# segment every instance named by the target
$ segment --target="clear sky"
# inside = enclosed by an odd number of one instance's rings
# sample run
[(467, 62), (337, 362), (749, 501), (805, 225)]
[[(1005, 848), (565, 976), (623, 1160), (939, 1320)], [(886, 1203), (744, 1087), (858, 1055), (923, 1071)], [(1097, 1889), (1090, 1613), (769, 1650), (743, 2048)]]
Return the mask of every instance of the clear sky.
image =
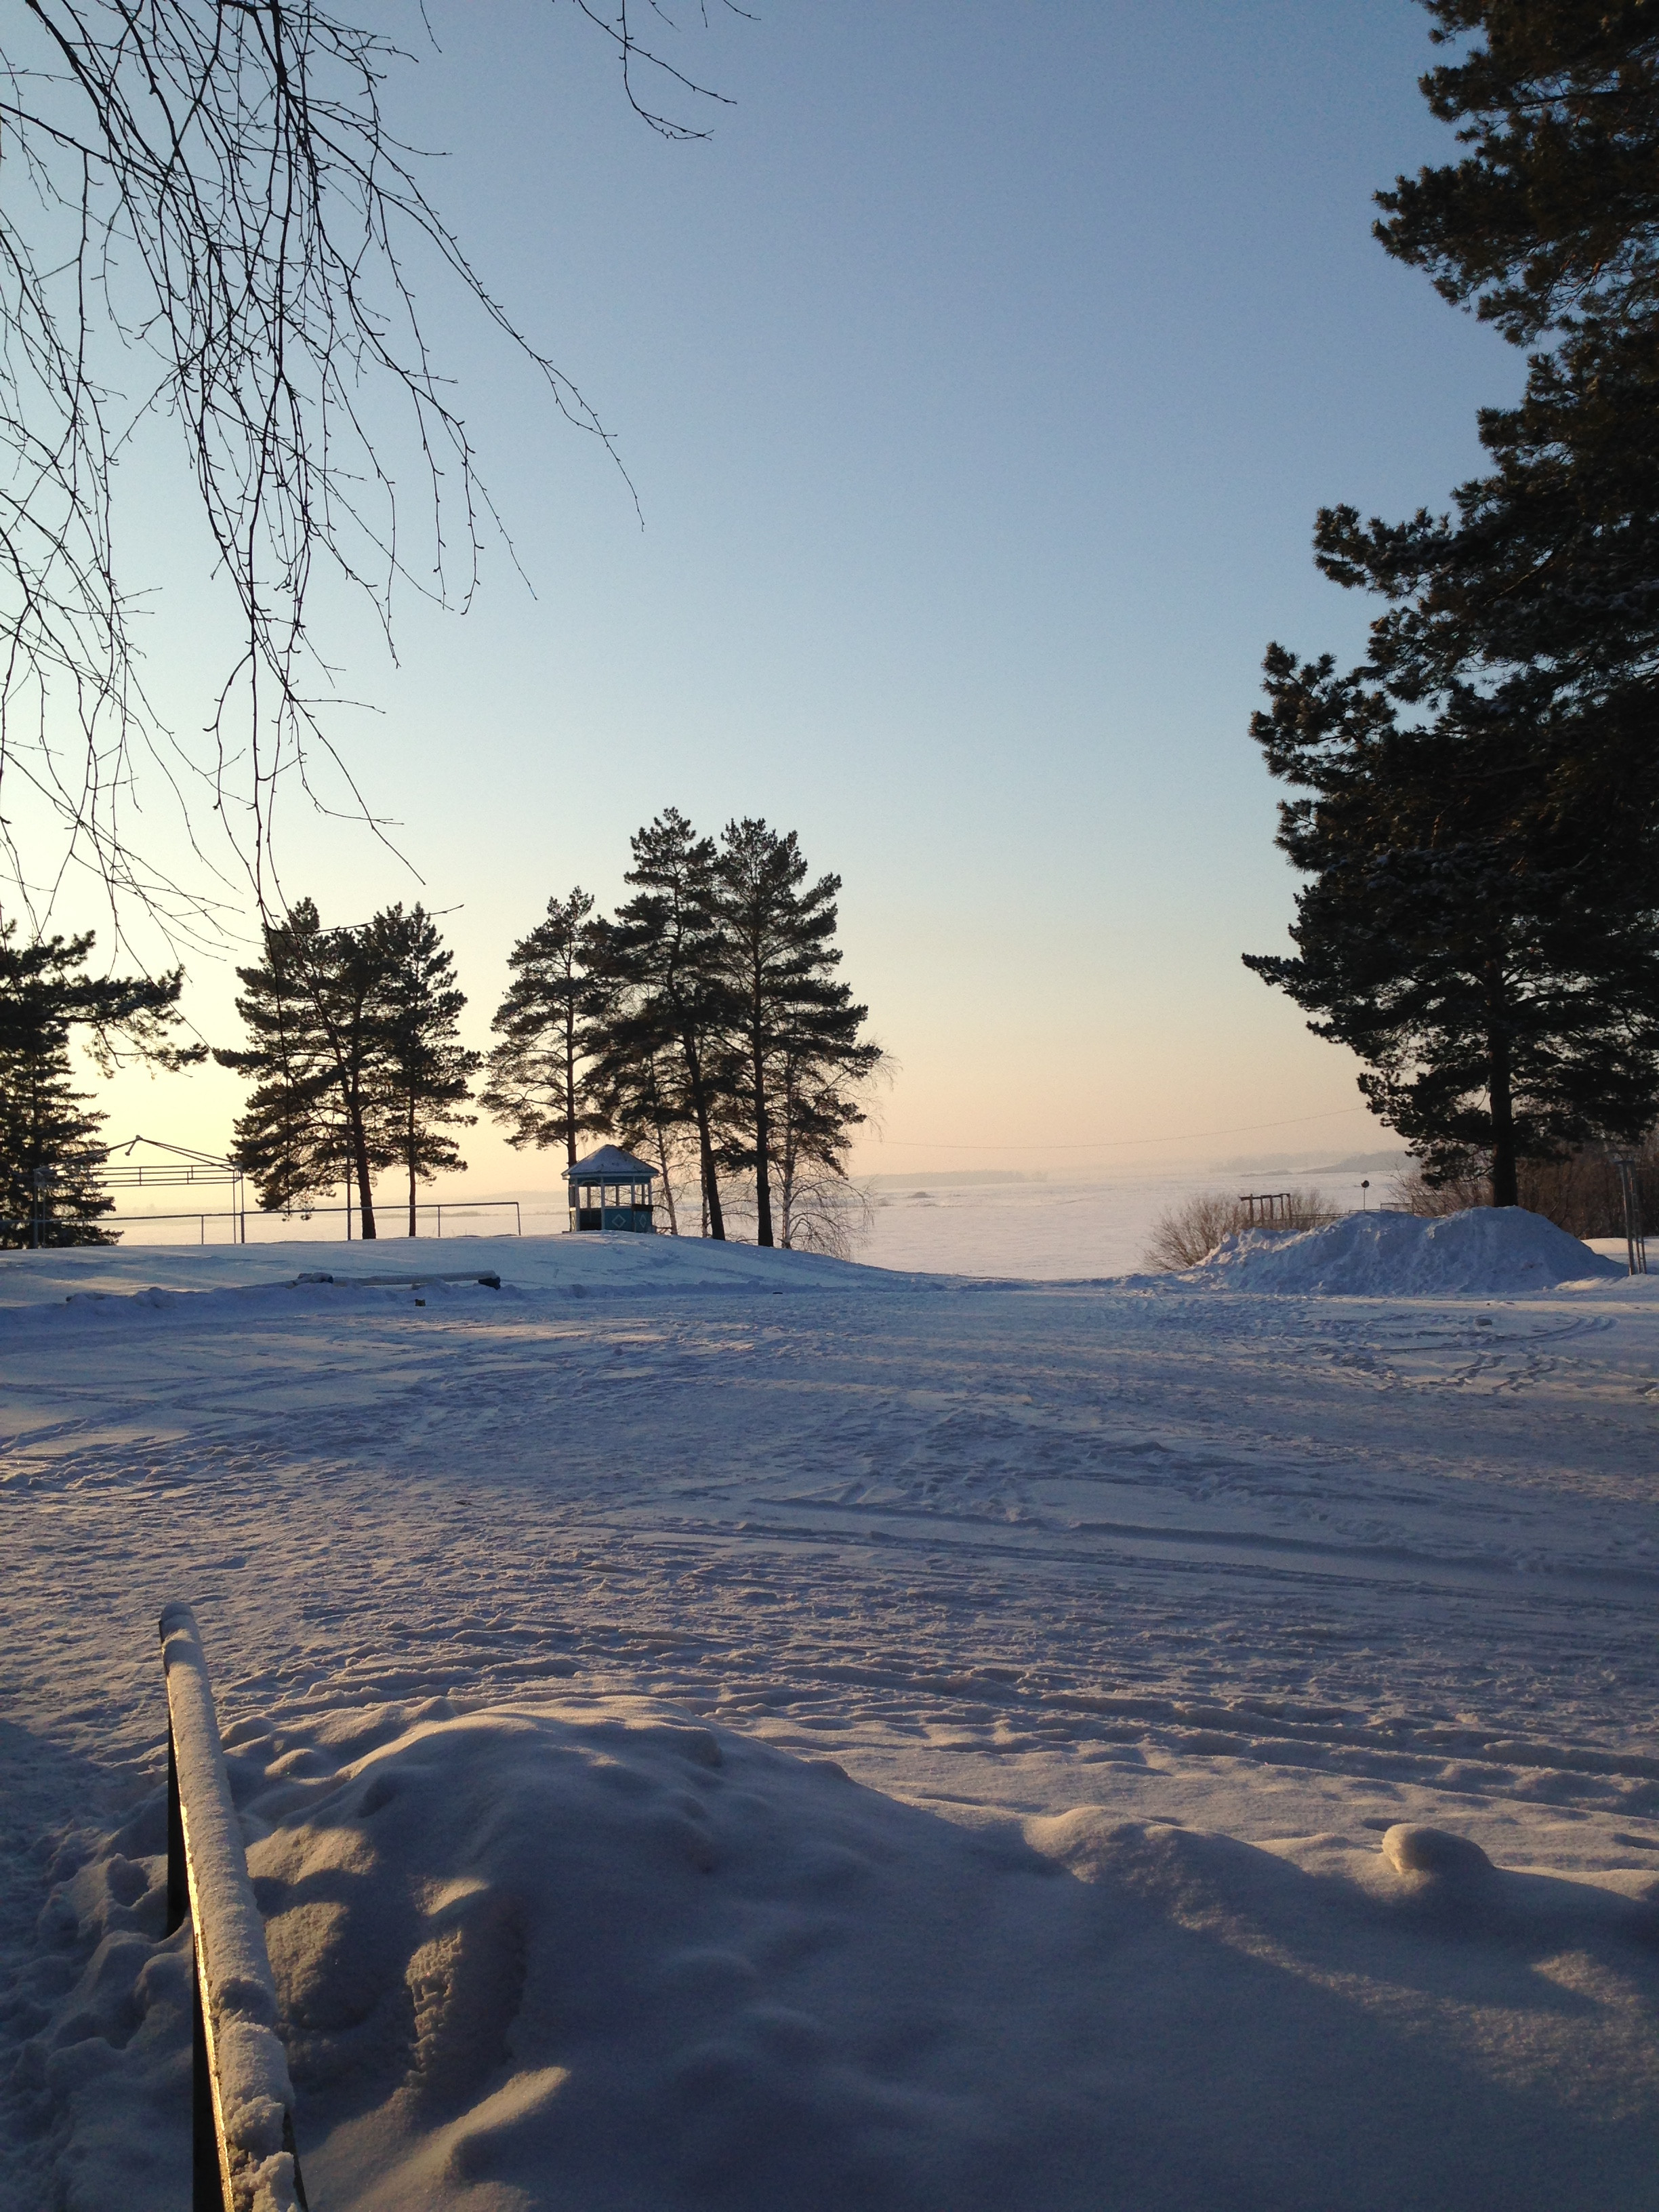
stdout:
[[(1266, 641), (1353, 653), (1369, 610), (1316, 577), (1307, 550), (1316, 507), (1341, 499), (1389, 514), (1438, 503), (1478, 464), (1474, 410), (1518, 388), (1520, 357), (1388, 259), (1370, 236), (1374, 189), (1452, 147), (1414, 87), (1431, 57), (1422, 10), (1402, 0), (767, 0), (755, 17), (666, 34), (678, 59), (727, 95), (704, 143), (666, 145), (628, 116), (599, 42), (569, 9), (435, 0), (438, 46), (387, 88), (392, 120), (449, 156), (431, 181), (482, 273), (613, 429), (644, 514), (601, 453), (542, 404), (532, 378), (435, 284), (422, 301), (533, 593), (498, 555), (464, 619), (408, 607), (394, 668), (360, 614), (324, 598), (319, 630), (351, 699), (332, 725), (404, 858), (291, 799), (279, 830), (285, 884), (343, 921), (398, 896), (444, 910), (483, 1044), (512, 941), (574, 882), (615, 900), (633, 828), (670, 803), (712, 831), (736, 813), (797, 829), (813, 867), (842, 874), (845, 973), (897, 1065), (865, 1170), (1014, 1164), (1082, 1170), (1208, 1153), (1375, 1144), (1347, 1060), (1238, 963), (1284, 943), (1295, 879), (1272, 843), (1274, 793), (1246, 732)], [(182, 477), (135, 463), (147, 510), (128, 551), (163, 583), (151, 654), (155, 685), (181, 728), (198, 723), (222, 638)], [(222, 1146), (240, 1091), (221, 1071), (114, 1085), (109, 1129)], [(188, 1003), (214, 1042), (236, 1041), (228, 969), (195, 962)], [(472, 1188), (550, 1179), (479, 1128)]]

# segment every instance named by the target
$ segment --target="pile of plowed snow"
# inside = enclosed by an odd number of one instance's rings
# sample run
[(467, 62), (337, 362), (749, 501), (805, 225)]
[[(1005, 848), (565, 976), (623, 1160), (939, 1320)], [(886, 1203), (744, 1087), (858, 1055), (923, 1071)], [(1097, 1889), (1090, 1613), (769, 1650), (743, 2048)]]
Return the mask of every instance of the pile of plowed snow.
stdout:
[[(1644, 1873), (1598, 1884), (1498, 1869), (1471, 1840), (1419, 1826), (1254, 1844), (1084, 1805), (1058, 1816), (962, 1826), (691, 1717), (622, 1702), (454, 1711), (449, 1705), (231, 1729), (229, 1760), (278, 1986), (307, 2190), (333, 2212), (1258, 2212), (1264, 2207), (1633, 2206), (1648, 2200), (1659, 2138), (1651, 1985), (1655, 1915)], [(38, 2008), (26, 2079), (71, 2124), (58, 2178), (68, 2212), (168, 2212), (189, 2196), (189, 1930), (161, 1939), (165, 1825), (160, 1798), (61, 1886), (46, 1908), (61, 1961), (54, 2014)]]
[(1435, 1219), (1387, 1212), (1352, 1214), (1322, 1229), (1299, 1232), (1249, 1230), (1225, 1239), (1186, 1279), (1205, 1280), (1229, 1289), (1269, 1292), (1389, 1296), (1463, 1293), (1510, 1294), (1624, 1274), (1624, 1269), (1540, 1216), (1520, 1208), (1476, 1208)]

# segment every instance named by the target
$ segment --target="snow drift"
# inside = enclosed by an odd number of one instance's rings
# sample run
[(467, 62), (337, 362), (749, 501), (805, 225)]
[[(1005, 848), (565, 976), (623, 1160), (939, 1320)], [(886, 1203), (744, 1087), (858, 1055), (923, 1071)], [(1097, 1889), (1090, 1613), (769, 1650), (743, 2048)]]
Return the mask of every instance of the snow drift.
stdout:
[(1294, 1233), (1253, 1228), (1228, 1237), (1200, 1267), (1182, 1277), (1231, 1290), (1285, 1293), (1388, 1296), (1470, 1293), (1505, 1295), (1623, 1275), (1626, 1270), (1541, 1217), (1519, 1208), (1476, 1208), (1435, 1219), (1389, 1212), (1351, 1214), (1322, 1229)]
[[(841, 1771), (632, 1700), (456, 1709), (442, 1703), (228, 1731), (299, 2101), (300, 2146), (313, 2201), (334, 2212), (1177, 2212), (1325, 2207), (1606, 2208), (1643, 2203), (1659, 2148), (1659, 2044), (1651, 2003), (1659, 1912), (1641, 1875), (1588, 1882), (1498, 1870), (1471, 1842), (1423, 1826), (1256, 1846), (1087, 1805), (1055, 1817), (960, 1826), (850, 1782)], [(58, 2181), (66, 2207), (168, 2208), (186, 2199), (188, 1985), (179, 1948), (147, 1939), (162, 1874), (153, 1806), (57, 1894), (61, 1941), (79, 1942), (84, 1969), (29, 2048), (75, 2123)]]
[(307, 1240), (202, 1246), (127, 1245), (0, 1253), (0, 1315), (70, 1304), (82, 1322), (198, 1303), (201, 1292), (234, 1293), (345, 1310), (351, 1300), (369, 1309), (398, 1299), (417, 1275), (434, 1295), (472, 1295), (472, 1285), (436, 1279), (459, 1270), (493, 1273), (509, 1291), (574, 1298), (658, 1297), (678, 1293), (892, 1291), (929, 1280), (818, 1255), (687, 1237), (561, 1233), (539, 1236), (353, 1242)]

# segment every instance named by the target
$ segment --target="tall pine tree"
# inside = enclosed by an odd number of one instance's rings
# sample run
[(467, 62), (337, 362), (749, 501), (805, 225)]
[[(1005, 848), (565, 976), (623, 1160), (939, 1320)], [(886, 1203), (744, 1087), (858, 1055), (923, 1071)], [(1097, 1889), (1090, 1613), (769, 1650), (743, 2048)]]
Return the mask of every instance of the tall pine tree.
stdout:
[(1533, 356), (1519, 404), (1481, 411), (1479, 430), (1494, 466), (1457, 489), (1452, 514), (1366, 524), (1346, 505), (1321, 514), (1315, 540), (1321, 566), (1340, 582), (1382, 592), (1395, 610), (1374, 633), (1371, 661), (1403, 698), (1486, 669), (1498, 681), (1522, 670), (1555, 731), (1552, 775), (1593, 811), (1652, 803), (1641, 774), (1655, 751), (1652, 688), (1659, 669), (1659, 24), (1650, 0), (1428, 0), (1437, 41), (1460, 51), (1422, 81), (1432, 112), (1458, 130), (1464, 154), (1382, 191), (1377, 234), (1390, 254), (1429, 273), (1446, 299), (1473, 308), (1518, 346), (1553, 341)]
[(491, 1024), (501, 1040), (489, 1053), (482, 1105), (506, 1126), (507, 1142), (516, 1149), (562, 1146), (568, 1168), (574, 1167), (579, 1137), (606, 1126), (588, 1102), (587, 1065), (599, 1046), (594, 1022), (604, 1003), (604, 988), (592, 969), (594, 900), (579, 886), (565, 898), (550, 897), (544, 918), (514, 946), (507, 961), (514, 977)]
[(467, 1000), (455, 982), (453, 958), (430, 915), (419, 903), (406, 912), (400, 902), (376, 915), (369, 926), (370, 950), (380, 972), (374, 1007), (380, 1048), (373, 1079), (386, 1143), (407, 1178), (409, 1237), (416, 1236), (417, 1183), (443, 1173), (464, 1173), (466, 1164), (449, 1130), (474, 1124), (477, 1116), (464, 1110), (482, 1056), (460, 1042), (458, 1023)]
[(1406, 1137), (1432, 1181), (1486, 1171), (1495, 1206), (1516, 1205), (1519, 1160), (1553, 1158), (1593, 1138), (1634, 1141), (1651, 1125), (1659, 1100), (1659, 915), (1641, 887), (1656, 880), (1655, 855), (1637, 835), (1623, 855), (1603, 851), (1571, 813), (1548, 805), (1550, 735), (1474, 692), (1457, 693), (1424, 724), (1403, 725), (1395, 700), (1363, 671), (1340, 678), (1330, 659), (1301, 665), (1276, 647), (1266, 663), (1271, 709), (1252, 723), (1272, 774), (1310, 795), (1281, 805), (1279, 844), (1311, 880), (1297, 896), (1296, 957), (1246, 956), (1246, 964), (1313, 1015), (1314, 1032), (1348, 1045), (1368, 1065), (1360, 1088), (1381, 1118)]
[(1434, 44), (1462, 51), (1420, 80), (1431, 108), (1469, 150), (1450, 163), (1429, 167), (1376, 196), (1385, 215), (1376, 233), (1392, 255), (1427, 270), (1449, 301), (1473, 305), (1516, 343), (1532, 343), (1544, 331), (1589, 315), (1634, 325), (1659, 309), (1659, 28), (1650, 0), (1425, 0)]
[(371, 927), (324, 927), (314, 902), (306, 898), (263, 929), (263, 959), (236, 972), (244, 988), (235, 1002), (251, 1037), (246, 1048), (216, 1052), (219, 1063), (252, 1079), (256, 1087), (235, 1127), (234, 1156), (253, 1178), (263, 1207), (288, 1206), (343, 1181), (356, 1185), (363, 1238), (378, 1235), (372, 1188), (374, 1171), (395, 1158), (380, 1076), (385, 1040), (380, 1024), (383, 962)]
[(0, 1051), (0, 1245), (55, 1247), (113, 1243), (117, 1237), (98, 1222), (115, 1204), (100, 1186), (105, 1152), (100, 1133), (106, 1116), (91, 1108), (89, 1097), (75, 1088), (68, 1054), (60, 1051), (41, 1057), (21, 1058)]
[(598, 1039), (603, 1057), (611, 1066), (647, 1061), (666, 1052), (677, 1066), (675, 1086), (696, 1135), (700, 1176), (709, 1236), (723, 1241), (726, 1231), (719, 1176), (720, 1119), (725, 1101), (731, 1003), (716, 909), (714, 842), (697, 836), (686, 817), (670, 807), (631, 839), (633, 866), (624, 878), (635, 894), (595, 937), (595, 966), (611, 991)]
[(76, 1087), (70, 1045), (77, 1033), (102, 1073), (131, 1056), (174, 1069), (202, 1060), (205, 1048), (172, 1044), (183, 975), (178, 969), (158, 977), (98, 977), (86, 972), (95, 939), (91, 933), (18, 943), (15, 924), (0, 921), (0, 1244), (84, 1244), (114, 1241), (97, 1221), (113, 1206), (98, 1184), (105, 1153), (99, 1133), (104, 1117)]
[(1446, 61), (1422, 81), (1433, 112), (1458, 128), (1464, 153), (1380, 194), (1382, 243), (1520, 345), (1554, 340), (1533, 357), (1519, 404), (1481, 412), (1479, 432), (1493, 466), (1455, 491), (1452, 511), (1389, 524), (1341, 505), (1321, 512), (1314, 537), (1317, 565), (1336, 582), (1382, 597), (1365, 662), (1346, 678), (1273, 647), (1267, 661), (1272, 712), (1254, 724), (1273, 772), (1316, 796), (1281, 810), (1280, 844), (1314, 878), (1298, 901), (1297, 958), (1250, 961), (1370, 1061), (1365, 1093), (1438, 1175), (1475, 1155), (1488, 1165), (1495, 1202), (1515, 1203), (1517, 1162), (1595, 1136), (1630, 1139), (1656, 1115), (1654, 958), (1659, 942), (1659, 748), (1654, 741), (1659, 641), (1659, 21), (1647, 0), (1426, 0)]
[[(755, 1180), (757, 1243), (765, 1247), (776, 1243), (773, 1185), (780, 1170), (794, 1173), (804, 1146), (817, 1144), (816, 1158), (833, 1160), (836, 1148), (823, 1142), (822, 1101), (835, 1081), (846, 1090), (864, 1080), (880, 1058), (879, 1048), (859, 1040), (866, 1012), (833, 974), (842, 956), (835, 943), (841, 878), (830, 874), (811, 884), (796, 833), (774, 831), (761, 819), (728, 822), (714, 867), (714, 901), (726, 993), (732, 1116), (726, 1152), (731, 1164), (752, 1172)], [(820, 1102), (809, 1118), (807, 1101)]]

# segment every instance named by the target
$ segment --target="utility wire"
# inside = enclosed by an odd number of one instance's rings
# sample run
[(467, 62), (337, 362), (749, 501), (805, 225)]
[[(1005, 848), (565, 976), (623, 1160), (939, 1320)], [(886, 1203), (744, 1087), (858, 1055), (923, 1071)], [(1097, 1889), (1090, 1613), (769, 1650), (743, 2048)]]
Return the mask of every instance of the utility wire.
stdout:
[(1371, 1110), (1362, 1105), (1321, 1114), (1204, 1131), (1130, 1139), (1103, 1139), (1035, 1144), (1022, 1141), (1013, 1147), (1009, 1143), (969, 1144), (936, 1142), (930, 1140), (877, 1140), (877, 1149), (969, 1150), (1006, 1152), (1015, 1148), (1024, 1152), (1053, 1150), (1093, 1150), (1182, 1142), (1203, 1138), (1232, 1135), (1328, 1120)]

